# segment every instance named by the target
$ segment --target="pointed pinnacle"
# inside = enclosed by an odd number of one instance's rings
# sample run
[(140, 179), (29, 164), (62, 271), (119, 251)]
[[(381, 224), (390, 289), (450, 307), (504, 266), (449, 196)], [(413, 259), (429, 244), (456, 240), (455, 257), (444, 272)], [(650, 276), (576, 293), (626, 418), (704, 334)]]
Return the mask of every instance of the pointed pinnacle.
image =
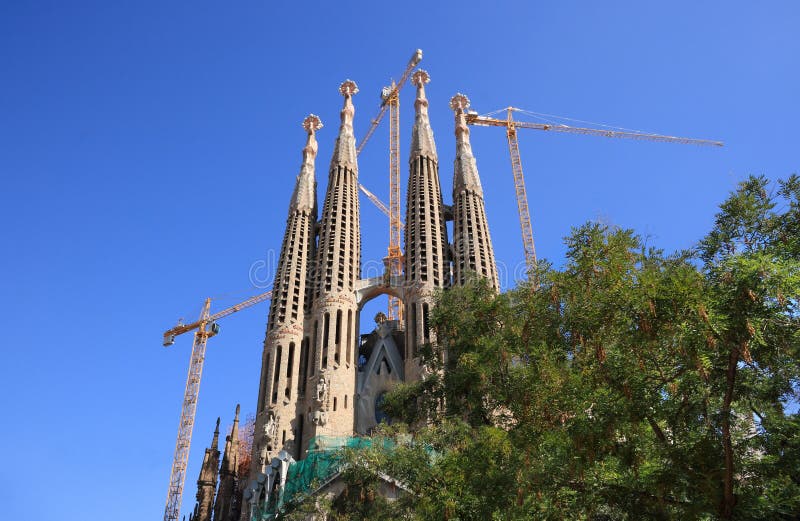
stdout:
[(231, 432), (231, 439), (233, 443), (238, 442), (238, 432), (239, 422), (240, 406), (241, 405), (237, 404), (235, 414), (235, 416)]
[(412, 130), (412, 137), (410, 153), (411, 160), (420, 156), (427, 156), (437, 161), (437, 152), (428, 114), (428, 107), (429, 103), (425, 94), (425, 84), (429, 83), (430, 77), (426, 70), (418, 69), (413, 75), (411, 81), (417, 88), (417, 96), (415, 102), (415, 121)]
[(334, 147), (334, 151), (331, 162), (331, 169), (338, 165), (347, 167), (357, 173), (357, 164), (356, 157), (355, 140), (353, 132), (353, 121), (355, 110), (352, 101), (352, 96), (358, 92), (358, 88), (355, 82), (348, 79), (343, 82), (339, 88), (340, 94), (345, 98), (343, 107), (341, 113), (341, 123), (338, 136)]
[(218, 447), (219, 431), (220, 422), (220, 418), (218, 416), (212, 442), (212, 448), (216, 449)]
[(290, 204), (290, 213), (296, 210), (301, 210), (311, 212), (315, 208), (316, 200), (315, 161), (318, 149), (318, 146), (315, 135), (316, 131), (324, 127), (319, 117), (313, 114), (309, 114), (303, 121), (302, 125), (307, 134), (307, 138), (306, 143), (303, 149), (303, 160), (301, 166), (300, 172), (297, 177), (295, 187)]
[(470, 104), (469, 98), (465, 94), (458, 93), (450, 99), (450, 106), (455, 113), (456, 157), (454, 163), (454, 174), (453, 189), (455, 194), (464, 190), (470, 190), (482, 197), (483, 193), (476, 163), (471, 147), (470, 138), (470, 131), (467, 124), (465, 111), (469, 108)]

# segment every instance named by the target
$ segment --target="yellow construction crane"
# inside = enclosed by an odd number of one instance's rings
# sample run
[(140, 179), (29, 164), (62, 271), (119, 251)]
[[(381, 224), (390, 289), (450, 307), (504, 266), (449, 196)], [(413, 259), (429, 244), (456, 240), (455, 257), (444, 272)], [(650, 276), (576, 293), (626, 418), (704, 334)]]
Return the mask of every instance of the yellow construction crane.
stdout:
[(210, 299), (206, 299), (199, 320), (189, 324), (180, 324), (164, 332), (163, 343), (165, 347), (172, 345), (176, 337), (184, 333), (194, 330), (195, 332), (181, 414), (164, 515), (164, 521), (177, 521), (179, 517), (188, 459), (203, 367), (204, 363), (207, 340), (219, 332), (218, 320), (222, 318), (271, 298), (271, 291), (255, 296), (212, 315), (210, 313)]
[[(388, 252), (385, 262), (391, 276), (398, 276), (402, 274), (402, 264), (403, 254), (401, 248), (401, 237), (403, 225), (401, 217), (400, 184), (400, 156), (399, 121), (399, 93), (413, 70), (422, 59), (422, 51), (418, 48), (410, 59), (399, 80), (384, 88), (381, 93), (382, 102), (378, 114), (372, 121), (368, 130), (357, 147), (357, 154), (360, 154), (365, 145), (377, 128), (388, 109), (390, 122), (390, 165), (389, 169), (390, 185), (390, 201), (388, 211), (385, 205), (373, 194), (360, 184), (359, 187), (364, 194), (384, 213), (388, 215), (390, 222), (390, 228)], [(402, 320), (402, 307), (397, 297), (389, 296), (388, 320)]]
[(465, 119), (469, 125), (506, 127), (507, 138), (513, 174), (526, 262), (529, 270), (535, 268), (537, 262), (530, 215), (517, 136), (517, 128), (528, 128), (549, 131), (641, 140), (687, 144), (715, 146), (723, 146), (722, 142), (707, 140), (660, 135), (635, 131), (619, 130), (607, 130), (577, 127), (559, 124), (547, 124), (521, 121), (513, 119), (513, 112), (527, 113), (527, 111), (513, 107), (502, 108), (506, 113), (506, 119), (499, 119), (487, 116), (482, 116), (473, 111), (468, 112)]

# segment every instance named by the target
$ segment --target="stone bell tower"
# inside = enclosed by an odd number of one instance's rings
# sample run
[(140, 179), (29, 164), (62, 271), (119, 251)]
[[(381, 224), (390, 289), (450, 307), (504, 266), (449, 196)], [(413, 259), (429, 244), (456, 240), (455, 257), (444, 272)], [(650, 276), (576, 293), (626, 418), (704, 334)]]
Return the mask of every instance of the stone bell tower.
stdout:
[(482, 188), (475, 158), (472, 151), (470, 140), (470, 132), (466, 120), (466, 111), (470, 105), (469, 99), (464, 95), (459, 93), (451, 98), (450, 107), (455, 113), (456, 154), (454, 165), (453, 196), (454, 223), (453, 228), (453, 283), (458, 286), (467, 283), (467, 273), (472, 272), (487, 280), (492, 288), (499, 292), (499, 286), (495, 259), (486, 214)]
[(413, 380), (419, 377), (419, 346), (433, 341), (431, 329), (428, 323), (429, 312), (434, 303), (434, 291), (449, 286), (450, 269), (447, 254), (448, 245), (438, 167), (438, 156), (428, 114), (428, 102), (424, 87), (430, 80), (429, 73), (420, 69), (415, 72), (411, 80), (416, 87), (415, 120), (412, 130), (406, 212), (405, 241), (405, 351), (405, 380)]
[(262, 359), (262, 367), (257, 406), (251, 470), (251, 480), (259, 472), (263, 472), (271, 459), (283, 449), (293, 453), (299, 451), (302, 426), (302, 412), (298, 412), (298, 400), (304, 389), (304, 376), (309, 354), (301, 350), (308, 293), (307, 276), (315, 254), (315, 227), (317, 214), (315, 164), (318, 147), (315, 134), (322, 126), (321, 120), (313, 114), (305, 118), (303, 125), (307, 135), (302, 164), (290, 202), (285, 231), (275, 278)]
[(307, 448), (311, 439), (317, 436), (351, 436), (355, 426), (354, 401), (356, 374), (358, 326), (358, 306), (355, 289), (361, 270), (360, 215), (358, 193), (358, 167), (353, 127), (354, 109), (352, 97), (359, 91), (354, 81), (348, 80), (342, 83), (339, 90), (344, 99), (339, 132), (334, 146), (319, 230), (319, 239), (315, 264), (312, 271), (313, 288), (310, 312), (306, 319), (305, 334), (309, 348), (308, 371), (306, 379), (305, 408), (302, 448)]

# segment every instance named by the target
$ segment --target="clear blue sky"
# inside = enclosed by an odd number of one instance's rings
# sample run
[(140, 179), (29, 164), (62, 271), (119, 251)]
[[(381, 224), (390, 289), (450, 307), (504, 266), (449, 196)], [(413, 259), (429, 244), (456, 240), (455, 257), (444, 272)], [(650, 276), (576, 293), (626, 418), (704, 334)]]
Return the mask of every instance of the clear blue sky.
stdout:
[[(569, 228), (595, 218), (647, 233), (650, 243), (670, 250), (689, 247), (710, 228), (716, 206), (745, 175), (758, 172), (776, 180), (798, 170), (800, 4), (794, 1), (552, 2), (409, 2), (290, 2), (8, 1), (0, 3), (0, 216), (3, 232), (0, 266), (3, 361), (0, 365), (2, 408), (0, 493), (8, 520), (160, 519), (162, 515), (191, 341), (188, 334), (167, 350), (161, 347), (161, 332), (180, 317), (195, 318), (206, 295), (218, 310), (259, 291), (249, 280), (250, 266), (280, 247), (288, 200), (300, 163), (304, 135), (299, 122), (311, 111), (323, 117), (317, 173), (323, 193), (341, 102), (336, 88), (345, 77), (357, 80), (356, 135), (361, 137), (378, 108), (380, 86), (399, 76), (414, 49), (420, 47), (432, 79), (428, 90), (446, 200), (450, 200), (454, 143), (449, 99), (457, 90), (466, 93), (481, 114), (507, 106), (662, 133), (725, 140), (726, 148), (717, 149), (521, 131), (520, 137), (538, 253), (560, 265)], [(262, 305), (223, 320), (222, 334), (210, 341), (183, 509), (192, 508), (198, 465), (218, 415), (229, 425), (237, 401), (246, 413), (254, 411), (267, 306)], [(495, 128), (474, 128), (472, 134), (498, 261), (511, 267), (523, 259), (504, 132)], [(387, 127), (381, 128), (361, 157), (360, 181), (387, 200)], [(388, 234), (386, 218), (362, 199), (363, 262), (383, 257)], [(402, 101), (402, 158), (405, 165), (413, 108), (410, 87)]]

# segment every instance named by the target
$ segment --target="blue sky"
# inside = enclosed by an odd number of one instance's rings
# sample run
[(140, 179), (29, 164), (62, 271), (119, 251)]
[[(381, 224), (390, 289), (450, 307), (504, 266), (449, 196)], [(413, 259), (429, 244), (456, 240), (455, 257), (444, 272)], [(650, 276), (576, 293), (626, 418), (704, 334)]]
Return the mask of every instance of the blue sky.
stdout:
[[(716, 206), (750, 172), (776, 179), (797, 171), (800, 3), (790, 1), (542, 2), (289, 2), (18, 1), (0, 2), (0, 220), (4, 229), (0, 265), (3, 362), (0, 367), (3, 424), (0, 443), (5, 449), (0, 484), (8, 519), (161, 519), (192, 338), (187, 334), (168, 350), (161, 347), (161, 332), (180, 318), (193, 319), (208, 295), (217, 311), (262, 290), (251, 283), (250, 268), (280, 247), (289, 196), (300, 164), (304, 135), (299, 123), (310, 111), (322, 117), (317, 175), (322, 196), (341, 103), (336, 87), (346, 78), (357, 80), (355, 135), (362, 136), (378, 108), (380, 87), (399, 76), (415, 48), (424, 49), (422, 65), (432, 77), (428, 92), (446, 203), (452, 188), (453, 116), (446, 103), (458, 91), (466, 93), (480, 114), (508, 106), (661, 133), (723, 140), (722, 149), (519, 131), (538, 255), (561, 264), (569, 228), (596, 219), (646, 233), (649, 243), (669, 250), (689, 247), (711, 227)], [(218, 415), (227, 426), (239, 401), (245, 414), (254, 411), (267, 306), (263, 304), (223, 320), (221, 334), (209, 342), (183, 510), (192, 508), (199, 462)], [(523, 258), (505, 135), (498, 128), (472, 128), (473, 145), (484, 184), (487, 209), (498, 262), (513, 269)], [(388, 129), (383, 125), (360, 157), (360, 182), (388, 201)], [(362, 199), (363, 261), (377, 261), (386, 253), (387, 218)], [(401, 100), (403, 183), (413, 109), (412, 88), (406, 87)], [(386, 302), (377, 300), (364, 316), (364, 325)]]

